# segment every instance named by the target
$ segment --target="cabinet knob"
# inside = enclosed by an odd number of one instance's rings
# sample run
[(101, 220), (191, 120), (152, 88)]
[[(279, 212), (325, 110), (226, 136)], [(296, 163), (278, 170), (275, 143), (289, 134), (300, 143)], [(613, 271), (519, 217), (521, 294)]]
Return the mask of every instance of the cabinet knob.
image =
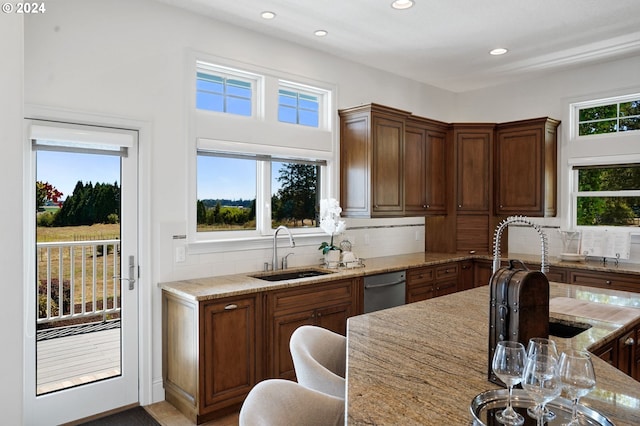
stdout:
[(239, 307), (235, 304), (230, 304), (224, 307), (225, 310), (233, 310), (238, 308)]
[(634, 339), (631, 337), (627, 338), (624, 343), (626, 346), (633, 346), (635, 343)]
[(611, 281), (610, 280), (606, 280), (605, 283), (605, 284), (610, 285), (611, 285)]
[(503, 205), (499, 205), (499, 208), (502, 209), (503, 207)]

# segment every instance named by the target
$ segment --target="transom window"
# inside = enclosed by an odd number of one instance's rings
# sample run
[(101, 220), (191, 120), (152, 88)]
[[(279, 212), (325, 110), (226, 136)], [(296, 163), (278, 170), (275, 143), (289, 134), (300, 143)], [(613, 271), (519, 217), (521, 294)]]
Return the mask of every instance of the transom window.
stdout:
[(278, 102), (278, 120), (281, 122), (297, 124), (313, 127), (319, 127), (319, 109), (320, 103), (319, 96), (314, 94), (309, 94), (294, 90), (281, 88), (279, 91)]
[(255, 115), (255, 95), (259, 81), (259, 77), (243, 71), (198, 62), (196, 76), (196, 108), (198, 109), (225, 113), (251, 117)]
[(640, 95), (635, 98), (592, 106), (586, 106), (578, 109), (578, 136), (582, 136), (598, 134), (602, 134), (640, 130)]

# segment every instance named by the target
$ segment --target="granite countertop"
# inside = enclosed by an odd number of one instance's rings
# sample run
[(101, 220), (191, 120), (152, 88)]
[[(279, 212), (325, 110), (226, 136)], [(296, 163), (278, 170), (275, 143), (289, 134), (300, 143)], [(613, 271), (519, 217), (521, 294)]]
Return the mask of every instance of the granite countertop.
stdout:
[[(475, 259), (493, 260), (491, 256), (465, 253), (440, 253), (423, 252), (364, 259), (364, 267), (350, 268), (326, 269), (316, 265), (305, 267), (290, 268), (291, 271), (310, 268), (319, 269), (324, 269), (330, 273), (326, 275), (290, 280), (271, 282), (259, 279), (255, 277), (266, 273), (259, 272), (199, 278), (159, 283), (159, 287), (182, 297), (199, 301), (299, 286), (355, 277), (395, 271), (424, 266), (430, 266), (450, 262)], [(620, 263), (617, 267), (612, 261), (605, 265), (599, 260), (584, 262), (567, 262), (551, 256), (548, 263), (552, 266), (566, 267), (605, 272), (614, 272), (640, 275), (640, 265)], [(540, 256), (510, 253), (501, 259), (518, 259), (528, 263), (540, 264)]]
[[(487, 380), (489, 290), (488, 285), (446, 296), (349, 318), (347, 336), (347, 381), (346, 412), (348, 425), (433, 425), (448, 424), (463, 425), (472, 423), (469, 405), (474, 397), (484, 391), (500, 388)], [(617, 425), (640, 425), (640, 383), (594, 356), (597, 388), (580, 401), (607, 416)], [(590, 322), (593, 327), (572, 339), (557, 339), (560, 349), (570, 346), (587, 348), (599, 345), (625, 325), (596, 319), (552, 312), (552, 317), (564, 315), (565, 319)], [(550, 299), (573, 299), (578, 306), (594, 295), (607, 295), (612, 291), (551, 283)], [(614, 292), (623, 306), (640, 295), (626, 292)], [(638, 309), (638, 315), (615, 319), (622, 322), (637, 320), (640, 316)]]

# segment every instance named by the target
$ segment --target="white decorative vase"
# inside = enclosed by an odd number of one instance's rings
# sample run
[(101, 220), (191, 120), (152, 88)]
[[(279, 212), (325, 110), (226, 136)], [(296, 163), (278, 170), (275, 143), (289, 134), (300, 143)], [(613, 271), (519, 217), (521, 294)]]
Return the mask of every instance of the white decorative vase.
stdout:
[(330, 268), (337, 268), (339, 264), (340, 260), (341, 252), (338, 250), (329, 250), (325, 255), (325, 265)]

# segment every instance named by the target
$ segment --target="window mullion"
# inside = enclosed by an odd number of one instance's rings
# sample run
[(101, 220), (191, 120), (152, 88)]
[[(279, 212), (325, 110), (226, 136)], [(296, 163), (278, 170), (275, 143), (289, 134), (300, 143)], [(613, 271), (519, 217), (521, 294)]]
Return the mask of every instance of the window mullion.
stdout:
[(257, 184), (258, 191), (256, 203), (256, 225), (260, 234), (265, 235), (271, 234), (271, 161), (265, 160), (257, 160), (257, 170), (256, 174), (257, 178)]

